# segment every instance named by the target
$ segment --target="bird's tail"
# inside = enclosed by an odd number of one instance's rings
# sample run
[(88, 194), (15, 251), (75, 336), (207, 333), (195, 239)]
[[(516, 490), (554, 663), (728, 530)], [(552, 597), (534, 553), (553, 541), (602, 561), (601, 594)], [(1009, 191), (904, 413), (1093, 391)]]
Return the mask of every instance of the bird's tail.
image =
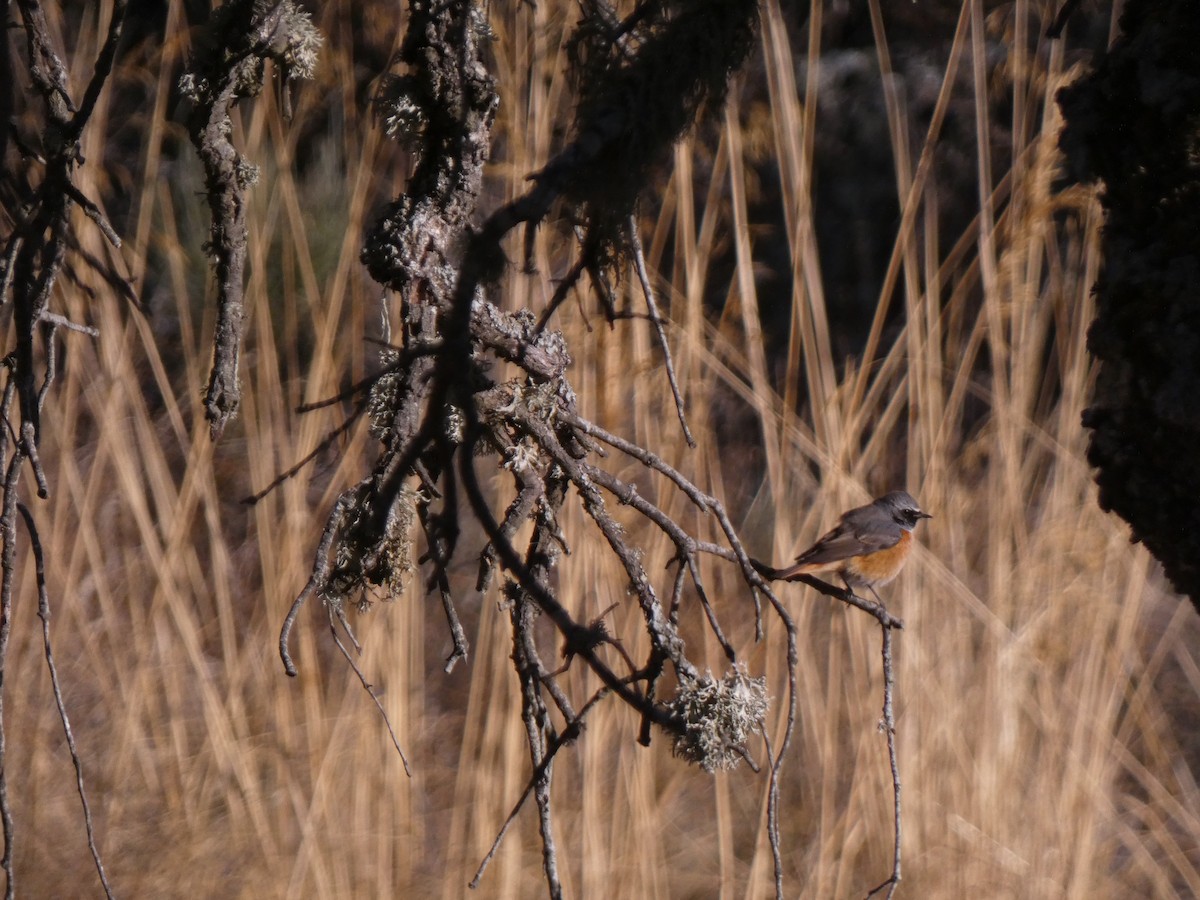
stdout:
[(784, 568), (775, 568), (752, 558), (750, 560), (753, 567), (768, 581), (791, 581), (798, 580), (799, 576), (808, 575), (827, 570), (828, 566), (822, 567), (803, 561), (803, 556)]
[(757, 572), (769, 581), (778, 580), (784, 570), (777, 569), (762, 562), (754, 558), (750, 558), (750, 563)]

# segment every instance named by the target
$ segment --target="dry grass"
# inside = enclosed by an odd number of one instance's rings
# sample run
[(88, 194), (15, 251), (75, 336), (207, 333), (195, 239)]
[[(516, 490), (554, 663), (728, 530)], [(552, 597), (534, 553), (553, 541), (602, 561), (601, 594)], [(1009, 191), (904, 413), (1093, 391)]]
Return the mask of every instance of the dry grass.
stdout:
[[(1090, 193), (1053, 187), (1057, 114), (1049, 98), (1070, 75), (1056, 46), (1008, 53), (1008, 81), (983, 85), (981, 3), (966, 4), (951, 58), (975, 96), (984, 135), (996, 91), (1010, 90), (1015, 165), (1005, 174), (981, 151), (979, 214), (966, 235), (940, 233), (934, 205), (939, 179), (895, 89), (888, 101), (903, 216), (865, 363), (835, 359), (822, 294), (810, 196), (819, 44), (807, 48), (806, 98), (791, 76), (798, 62), (774, 0), (766, 2), (763, 32), (769, 117), (755, 117), (734, 98), (712, 142), (681, 145), (645, 241), (674, 322), (672, 338), (700, 451), (684, 446), (647, 327), (634, 322), (586, 333), (577, 309), (563, 307), (583, 412), (655, 449), (740, 511), (751, 548), (780, 560), (847, 506), (902, 482), (934, 513), (917, 558), (887, 596), (907, 624), (899, 640), (897, 727), (905, 789), (903, 897), (1077, 898), (1200, 895), (1200, 799), (1193, 773), (1198, 662), (1195, 621), (1121, 523), (1097, 510), (1079, 419), (1092, 377), (1084, 346), (1098, 253), (1098, 207)], [(340, 13), (326, 12), (327, 56), (290, 130), (269, 96), (242, 111), (240, 140), (266, 176), (252, 194), (249, 337), (242, 416), (214, 449), (199, 404), (207, 361), (197, 164), (165, 122), (171, 64), (119, 73), (150, 85), (138, 171), (120, 175), (101, 120), (86, 134), (84, 189), (94, 197), (131, 196), (124, 262), (154, 314), (140, 318), (97, 284), (95, 300), (65, 281), (59, 302), (103, 332), (97, 343), (70, 334), (66, 369), (47, 405), (45, 458), (54, 496), (34, 507), (49, 557), (55, 640), (107, 864), (122, 897), (460, 897), (529, 772), (505, 616), (472, 592), (474, 568), (465, 553), (457, 585), (473, 652), (469, 665), (441, 674), (449, 643), (439, 607), (417, 590), (357, 621), (365, 660), (415, 768), (407, 780), (368, 701), (309, 610), (295, 633), (299, 679), (285, 679), (275, 652), (276, 629), (308, 569), (319, 528), (337, 490), (360, 473), (367, 448), (360, 434), (252, 509), (235, 502), (317, 443), (337, 414), (293, 415), (296, 403), (330, 394), (365, 367), (379, 297), (356, 262), (364, 221), (391, 190), (396, 156), (353, 105), (355, 86)], [(558, 837), (568, 895), (627, 897), (769, 896), (772, 874), (763, 818), (765, 779), (745, 771), (711, 777), (671, 759), (666, 740), (638, 748), (634, 715), (612, 702), (595, 713), (581, 742), (555, 765)], [(888, 872), (891, 837), (877, 627), (795, 586), (786, 598), (801, 630), (800, 725), (785, 771), (783, 825), (788, 890), (812, 898), (857, 896)], [(31, 568), (26, 564), (6, 682), (20, 890), (32, 896), (72, 896), (93, 884), (73, 784), (40, 653)], [(511, 194), (548, 154), (569, 105), (558, 47), (570, 3), (492, 3), (503, 98), (492, 200)], [(756, 286), (749, 147), (776, 158), (795, 285), (781, 371), (764, 353)], [(639, 619), (613, 566), (577, 516), (566, 518), (574, 550), (561, 575), (584, 618), (618, 602), (613, 629), (636, 650)], [(730, 638), (783, 699), (783, 634), (775, 623), (755, 646), (750, 601), (727, 567), (706, 574)], [(483, 883), (481, 897), (541, 895), (536, 818), (525, 810)], [(548, 229), (537, 243), (539, 275), (509, 274), (506, 298), (541, 308), (563, 263), (563, 242)], [(344, 127), (330, 132), (312, 97), (340, 94)], [(681, 501), (647, 478), (642, 492), (687, 521)], [(322, 148), (301, 178), (293, 161), (299, 134)], [(684, 610), (689, 647), (711, 641), (695, 609)], [(671, 548), (650, 542), (646, 570), (661, 571)], [(1020, 0), (1005, 9), (1018, 29), (1038, 11)], [(84, 26), (75, 58), (87, 60), (96, 35)], [(100, 237), (81, 219), (84, 246), (102, 256)], [(580, 693), (596, 683), (577, 665), (569, 683)], [(162, 50), (168, 64), (187, 50), (175, 41)]]

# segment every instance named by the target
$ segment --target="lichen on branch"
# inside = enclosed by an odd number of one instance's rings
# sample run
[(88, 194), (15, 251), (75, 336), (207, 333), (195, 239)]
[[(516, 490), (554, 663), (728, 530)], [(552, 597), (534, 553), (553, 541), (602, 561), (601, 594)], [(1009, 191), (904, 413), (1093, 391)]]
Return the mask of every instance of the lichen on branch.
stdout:
[(290, 113), (290, 82), (296, 78), (312, 78), (322, 38), (307, 14), (291, 0), (231, 0), (214, 11), (197, 44), (188, 69), (180, 78), (179, 90), (192, 105), (187, 128), (204, 168), (206, 193), (211, 212), (210, 236), (204, 247), (211, 258), (217, 281), (218, 316), (214, 336), (213, 362), (205, 397), (205, 410), (213, 440), (219, 437), (240, 404), (239, 364), (244, 322), (244, 288), (247, 246), (246, 206), (248, 189), (258, 181), (258, 167), (244, 158), (233, 142), (232, 110), (240, 100), (257, 96), (264, 84), (268, 59), (277, 66), (285, 115)]

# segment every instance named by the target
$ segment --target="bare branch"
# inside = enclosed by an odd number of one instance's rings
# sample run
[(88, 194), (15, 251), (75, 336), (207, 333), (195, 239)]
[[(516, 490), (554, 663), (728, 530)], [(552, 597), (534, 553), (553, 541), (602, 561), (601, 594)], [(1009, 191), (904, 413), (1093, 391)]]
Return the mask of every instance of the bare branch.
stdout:
[[(24, 458), (18, 447), (7, 461), (0, 519), (0, 533), (2, 540), (0, 547), (0, 819), (3, 823), (4, 853), (1, 862), (6, 875), (6, 900), (11, 900), (15, 895), (14, 845), (15, 841), (15, 826), (8, 792), (7, 731), (5, 724), (3, 694), (8, 658), (7, 654), (11, 636), (14, 594), (16, 541), (17, 491)], [(9, 414), (14, 391), (14, 383), (11, 377), (5, 389), (4, 412)], [(0, 445), (7, 451), (7, 442), (0, 441)]]
[(42, 622), (44, 654), (59, 715), (76, 775), (76, 786), (82, 806), (87, 836), (87, 843), (106, 896), (110, 900), (114, 897), (96, 842), (94, 826), (85, 788), (82, 764), (63, 697), (61, 685), (52, 651), (50, 631), (51, 612), (46, 583), (45, 558), (39, 535), (31, 513), (18, 501), (17, 508), (25, 523), (35, 561), (35, 572), (38, 596), (38, 615)]
[(617, 676), (588, 646), (586, 627), (575, 622), (558, 599), (530, 574), (512, 546), (500, 533), (500, 527), (492, 515), (474, 472), (469, 454), (459, 454), (459, 468), (467, 499), (484, 530), (495, 546), (499, 560), (517, 576), (519, 584), (535, 601), (542, 612), (546, 613), (584, 660), (609, 688), (624, 701), (641, 712), (655, 723), (669, 728), (678, 726), (677, 719), (629, 687), (627, 681)]
[[(105, 42), (96, 61), (93, 75), (85, 90), (83, 99), (72, 123), (72, 131), (75, 137), (79, 136), (89, 120), (113, 67), (125, 20), (129, 0), (115, 0)], [(104, 233), (115, 246), (120, 247), (120, 240), (110, 228)], [(97, 223), (104, 231), (104, 225), (97, 219)], [(98, 215), (99, 210), (92, 205)], [(87, 210), (85, 203), (80, 203)]]
[(280, 68), (285, 82), (291, 77), (311, 77), (321, 39), (306, 13), (289, 0), (266, 7), (254, 0), (232, 0), (214, 11), (191, 68), (180, 80), (180, 91), (194, 105), (188, 122), (189, 132), (205, 170), (206, 189), (212, 214), (208, 245), (217, 279), (218, 318), (214, 335), (213, 363), (204, 405), (212, 439), (217, 440), (240, 403), (239, 365), (244, 313), (244, 277), (246, 254), (246, 192), (258, 179), (258, 168), (243, 158), (232, 142), (232, 110), (239, 100), (256, 95), (263, 85), (265, 60), (272, 59)]
[(337, 621), (341, 616), (340, 610), (335, 609), (334, 604), (327, 604), (327, 610), (329, 617), (330, 630), (336, 645), (379, 711), (392, 742), (402, 762), (406, 775), (411, 778), (411, 772), (408, 760), (399, 742), (389, 717), (386, 712), (373, 685), (366, 679), (365, 675), (343, 643), (337, 633)]
[(430, 549), (429, 554), (434, 563), (434, 570), (429, 580), (429, 588), (438, 590), (452, 640), (452, 650), (445, 663), (444, 671), (449, 674), (460, 659), (467, 660), (469, 645), (454, 604), (447, 571), (451, 555), (451, 550), (445, 536), (436, 526), (430, 513), (428, 504), (423, 503), (418, 506), (418, 517), (426, 537), (426, 542)]
[(640, 237), (638, 233), (636, 219), (631, 215), (628, 226), (629, 238), (633, 250), (632, 257), (647, 306), (664, 359), (664, 365), (676, 408), (677, 415), (687, 444), (694, 449), (697, 445), (687, 424), (684, 408), (684, 403), (678, 382), (662, 318), (659, 312), (646, 266)]
[[(121, 240), (94, 203), (84, 196), (71, 179), (81, 162), (79, 137), (111, 68), (126, 11), (125, 1), (115, 3), (109, 22), (109, 35), (88, 88), (84, 108), (77, 110), (69, 95), (67, 71), (53, 44), (44, 10), (38, 0), (18, 0), (26, 38), (30, 77), (46, 108), (41, 138), (44, 175), (28, 207), (13, 215), (14, 230), (6, 239), (3, 272), (0, 282), (0, 302), (6, 302), (11, 291), (16, 337), (12, 378), (15, 383), (22, 424), (16, 428), (27, 448), (26, 455), (37, 477), (39, 494), (48, 497), (49, 489), (37, 457), (41, 407), (53, 375), (48, 370), (39, 392), (35, 367), (38, 356), (37, 335), (39, 323), (57, 318), (48, 310), (51, 293), (65, 261), (70, 234), (70, 205), (77, 202), (116, 247)], [(53, 349), (48, 347), (45, 354), (52, 359)]]
[[(784, 897), (781, 841), (779, 821), (779, 783), (783, 764), (794, 733), (798, 704), (797, 688), (798, 638), (794, 621), (778, 597), (768, 588), (763, 591), (776, 613), (785, 625), (787, 637), (788, 709), (784, 733), (778, 751), (772, 759), (769, 773), (768, 810), (768, 833), (774, 864), (776, 897), (780, 900)], [(770, 757), (770, 747), (768, 743), (768, 754)]]
[(566, 728), (549, 745), (544, 755), (506, 819), (468, 886), (472, 889), (477, 888), (487, 867), (498, 851), (503, 839), (517, 815), (559, 750), (578, 739), (584, 728), (584, 719), (591, 710), (610, 693), (609, 688), (602, 688), (585, 703), (578, 715), (569, 720)]
[(121, 238), (96, 204), (87, 197), (73, 184), (67, 183), (66, 188), (67, 195), (79, 205), (87, 216), (96, 224), (104, 236), (114, 248), (120, 248), (122, 244)]
[(901, 807), (901, 784), (896, 750), (893, 700), (895, 684), (892, 651), (892, 628), (881, 621), (882, 641), (882, 659), (884, 678), (884, 698), (880, 728), (886, 736), (894, 799), (893, 825), (894, 833), (893, 867), (888, 878), (866, 894), (867, 899), (887, 888), (887, 900), (893, 896), (901, 880), (901, 844), (902, 830)]
[[(556, 900), (562, 900), (562, 885), (558, 874), (557, 853), (553, 832), (553, 820), (550, 798), (552, 767), (547, 751), (547, 735), (553, 741), (553, 731), (541, 694), (543, 670), (534, 640), (533, 629), (536, 605), (518, 588), (512, 592), (511, 617), (514, 643), (513, 660), (522, 688), (522, 716), (534, 771), (533, 791), (538, 811), (543, 850), (543, 865), (550, 896)], [(535, 562), (532, 568), (536, 575), (545, 570), (544, 564)], [(531, 545), (531, 556), (536, 553), (540, 538), (535, 536)]]
[(64, 316), (48, 311), (44, 311), (41, 317), (41, 321), (49, 324), (57, 328), (59, 327), (95, 338), (99, 338), (100, 334), (98, 329), (94, 327), (80, 324), (72, 321)]
[(336, 535), (351, 499), (352, 491), (347, 491), (342, 494), (328, 519), (316, 552), (316, 559), (313, 572), (304, 588), (292, 604), (282, 626), (279, 641), (279, 652), (287, 675), (294, 677), (298, 674), (289, 652), (289, 639), (296, 618), (303, 604), (325, 584), (333, 564), (329, 556)]
[(25, 26), (29, 58), (28, 62), (30, 74), (35, 87), (42, 96), (49, 116), (58, 126), (68, 126), (71, 116), (76, 110), (67, 90), (68, 81), (66, 68), (52, 45), (49, 27), (40, 3), (35, 0), (17, 0)]
[(447, 620), (453, 644), (452, 651), (445, 661), (444, 672), (449, 675), (459, 660), (467, 661), (469, 652), (469, 643), (457, 613), (449, 587), (448, 579), (444, 573), (439, 573), (438, 580), (439, 594)]

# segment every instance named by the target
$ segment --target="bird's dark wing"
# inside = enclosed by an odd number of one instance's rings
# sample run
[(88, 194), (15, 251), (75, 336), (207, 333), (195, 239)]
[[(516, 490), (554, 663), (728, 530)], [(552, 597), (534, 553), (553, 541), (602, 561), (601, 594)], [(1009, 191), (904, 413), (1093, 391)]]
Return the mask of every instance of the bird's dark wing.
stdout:
[(797, 557), (794, 565), (819, 565), (890, 548), (900, 541), (904, 529), (889, 518), (882, 516), (876, 508), (868, 506), (852, 510), (845, 514), (840, 523), (809, 549)]

